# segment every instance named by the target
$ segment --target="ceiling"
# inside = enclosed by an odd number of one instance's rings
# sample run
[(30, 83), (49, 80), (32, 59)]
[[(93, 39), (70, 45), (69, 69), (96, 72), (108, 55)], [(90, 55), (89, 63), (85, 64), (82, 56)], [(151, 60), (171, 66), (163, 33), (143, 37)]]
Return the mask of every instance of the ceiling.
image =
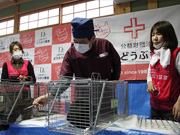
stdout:
[(115, 4), (126, 3), (124, 2), (136, 1), (134, 0), (113, 0)]
[[(23, 3), (28, 2), (33, 0), (0, 0), (0, 9), (8, 8), (9, 7), (14, 6), (14, 5)], [(131, 1), (136, 1), (134, 0), (112, 0), (116, 3), (114, 4), (118, 4)]]
[(17, 4), (26, 3), (24, 2), (33, 1), (31, 0), (0, 0), (0, 9), (9, 8), (7, 7), (13, 6)]

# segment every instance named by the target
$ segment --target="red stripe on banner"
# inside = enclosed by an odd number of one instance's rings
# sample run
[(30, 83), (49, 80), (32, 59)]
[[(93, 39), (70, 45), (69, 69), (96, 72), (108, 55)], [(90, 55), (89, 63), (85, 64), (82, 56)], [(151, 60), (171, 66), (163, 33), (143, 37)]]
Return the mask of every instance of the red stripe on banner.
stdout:
[(149, 64), (135, 64), (131, 65), (122, 65), (121, 68), (121, 73), (120, 80), (145, 80), (147, 79), (147, 75), (148, 69)]

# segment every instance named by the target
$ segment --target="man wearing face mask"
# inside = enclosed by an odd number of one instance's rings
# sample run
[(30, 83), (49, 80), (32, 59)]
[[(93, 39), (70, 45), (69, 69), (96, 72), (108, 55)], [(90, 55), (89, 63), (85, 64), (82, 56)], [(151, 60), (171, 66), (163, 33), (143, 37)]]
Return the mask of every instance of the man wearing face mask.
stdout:
[(105, 39), (96, 38), (94, 31), (93, 21), (92, 19), (82, 18), (75, 18), (71, 21), (72, 29), (72, 33), (74, 38), (73, 40), (74, 42), (66, 53), (62, 64), (60, 75), (67, 76), (73, 76), (73, 74), (77, 77), (90, 78), (92, 73), (95, 72), (100, 74), (101, 75), (101, 79), (114, 80), (119, 80), (120, 76), (121, 66), (120, 58), (117, 52), (109, 41)]
[[(96, 38), (94, 31), (93, 19), (81, 18), (75, 18), (71, 21), (72, 29), (72, 33), (74, 38), (73, 40), (74, 42), (68, 50), (65, 55), (63, 61), (60, 74), (61, 79), (66, 79), (69, 77), (74, 77), (72, 76), (83, 78), (91, 78), (92, 73), (99, 73), (101, 77), (101, 79), (106, 80), (119, 80), (120, 76), (121, 69), (121, 65), (120, 58), (117, 52), (113, 46), (108, 40), (104, 39)], [(76, 107), (76, 104), (84, 104), (84, 102), (77, 99), (75, 99), (71, 105), (70, 110), (70, 112), (67, 119), (71, 121), (72, 123), (78, 127), (80, 127), (78, 123), (79, 119), (76, 116), (72, 118), (71, 112), (80, 116), (82, 112), (77, 112), (76, 113), (72, 106)], [(50, 95), (54, 96), (55, 93), (57, 89), (54, 89), (48, 94), (38, 97), (33, 103), (35, 107), (42, 107), (46, 104), (48, 96)], [(86, 127), (88, 125), (83, 125), (80, 121), (79, 123), (81, 123), (81, 129), (82, 128)], [(107, 93), (103, 95), (107, 97), (108, 97)], [(108, 108), (106, 105), (106, 108), (110, 109), (108, 104)], [(70, 119), (76, 120), (73, 122)], [(109, 103), (110, 99), (108, 99)], [(107, 111), (101, 110), (105, 112)], [(63, 90), (60, 91), (63, 92)], [(111, 97), (110, 94), (109, 97)]]
[[(24, 52), (22, 46), (19, 42), (15, 41), (10, 44), (10, 53), (12, 57), (11, 61), (8, 61), (3, 64), (1, 79), (2, 82), (6, 81), (9, 82), (18, 82), (31, 81), (35, 83), (37, 81), (36, 80), (33, 67), (29, 60), (23, 60), (23, 58), (22, 57)], [(31, 118), (32, 112), (32, 110), (30, 109), (26, 111), (21, 110), (31, 105), (32, 104), (32, 100), (30, 96), (30, 93), (29, 86), (25, 86), (22, 92), (22, 99), (17, 102), (17, 105), (12, 113), (12, 114), (9, 119), (10, 124), (11, 123), (15, 122), (17, 117), (21, 114), (23, 120)], [(14, 87), (13, 85), (11, 88), (9, 88), (5, 95), (0, 95), (3, 96), (5, 100), (6, 98), (6, 106), (4, 106), (4, 103), (0, 105), (0, 114), (8, 114), (13, 105), (16, 98), (19, 92), (18, 87), (15, 92)], [(1, 125), (0, 128), (0, 130), (4, 130), (8, 129), (9, 125)], [(23, 85), (18, 85), (21, 86)]]
[[(120, 76), (121, 69), (121, 65), (120, 58), (117, 52), (109, 41), (105, 39), (96, 38), (95, 34), (94, 33), (94, 28), (93, 21), (92, 19), (82, 18), (74, 18), (71, 22), (72, 27), (72, 31), (74, 39), (73, 38), (74, 43), (71, 46), (66, 53), (64, 58), (63, 61), (60, 74), (61, 79), (66, 78), (67, 76), (71, 77), (74, 75), (76, 76), (74, 77), (91, 78), (92, 72), (98, 73), (101, 75), (101, 79), (112, 80), (119, 80)], [(36, 107), (42, 107), (46, 104), (45, 102), (47, 98), (48, 94), (47, 94), (37, 98), (33, 103)], [(49, 94), (49, 96), (50, 95), (55, 92), (53, 92)]]

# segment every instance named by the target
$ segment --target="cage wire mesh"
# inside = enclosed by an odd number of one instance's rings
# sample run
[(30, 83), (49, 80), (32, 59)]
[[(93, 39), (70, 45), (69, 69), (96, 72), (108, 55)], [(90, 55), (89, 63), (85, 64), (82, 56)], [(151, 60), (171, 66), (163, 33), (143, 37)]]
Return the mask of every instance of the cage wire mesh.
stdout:
[(107, 127), (108, 127), (109, 123), (114, 121), (119, 118), (128, 116), (128, 85), (126, 81), (107, 81), (103, 80), (83, 79), (66, 79), (68, 80), (53, 81), (49, 83), (49, 91), (52, 96), (48, 96), (48, 129), (51, 131), (78, 135), (83, 134), (94, 134), (102, 130)]
[(27, 82), (23, 82), (8, 80), (1, 80), (0, 85), (0, 125), (5, 125), (10, 123), (19, 122), (23, 120), (29, 119), (33, 117), (39, 117), (37, 116), (47, 115), (48, 110), (46, 106), (42, 108), (33, 108), (33, 106), (32, 104), (35, 98), (39, 97), (39, 96), (47, 94), (49, 85), (47, 84), (49, 83), (39, 83)]
[[(31, 95), (33, 99), (34, 99), (40, 96), (45, 95), (48, 93), (49, 86), (48, 82), (41, 82), (37, 83), (33, 84), (35, 85), (31, 85)], [(43, 106), (45, 107), (38, 108), (34, 108), (33, 111), (33, 116), (37, 117), (40, 116), (47, 116), (48, 110), (47, 105)]]
[(32, 109), (24, 109), (32, 105), (33, 100), (31, 97), (30, 84), (31, 86), (32, 82), (23, 82), (25, 83), (15, 82), (1, 81), (0, 84), (0, 125), (5, 124), (5, 125), (11, 123), (16, 122), (20, 115), (23, 120), (31, 118), (32, 114)]
[(176, 121), (169, 119), (164, 118), (162, 119), (163, 118), (151, 119), (146, 119), (146, 117), (143, 118), (142, 116), (141, 118), (139, 118), (138, 122), (138, 126), (139, 128), (144, 130), (149, 129), (165, 130), (167, 130), (167, 132), (173, 130), (174, 130), (174, 133), (180, 134), (180, 124), (178, 120), (174, 120)]

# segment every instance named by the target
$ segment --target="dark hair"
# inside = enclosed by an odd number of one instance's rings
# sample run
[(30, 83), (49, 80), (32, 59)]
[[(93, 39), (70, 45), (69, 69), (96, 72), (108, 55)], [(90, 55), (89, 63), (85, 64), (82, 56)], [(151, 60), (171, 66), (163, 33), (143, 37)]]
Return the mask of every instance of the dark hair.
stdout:
[(90, 42), (92, 38), (95, 34), (92, 36), (87, 38)]
[(177, 48), (178, 44), (178, 40), (174, 29), (170, 22), (166, 21), (160, 21), (156, 23), (152, 26), (150, 34), (150, 48), (151, 52), (155, 52), (154, 51), (155, 48), (153, 47), (152, 36), (152, 32), (156, 29), (158, 33), (162, 34), (163, 36), (164, 42), (166, 42), (165, 46), (163, 47), (166, 48), (173, 49)]
[(22, 53), (24, 53), (22, 45), (17, 41), (15, 41), (11, 43), (9, 49), (10, 49), (10, 53), (13, 54), (13, 48), (16, 44), (20, 49), (21, 51), (22, 49)]

